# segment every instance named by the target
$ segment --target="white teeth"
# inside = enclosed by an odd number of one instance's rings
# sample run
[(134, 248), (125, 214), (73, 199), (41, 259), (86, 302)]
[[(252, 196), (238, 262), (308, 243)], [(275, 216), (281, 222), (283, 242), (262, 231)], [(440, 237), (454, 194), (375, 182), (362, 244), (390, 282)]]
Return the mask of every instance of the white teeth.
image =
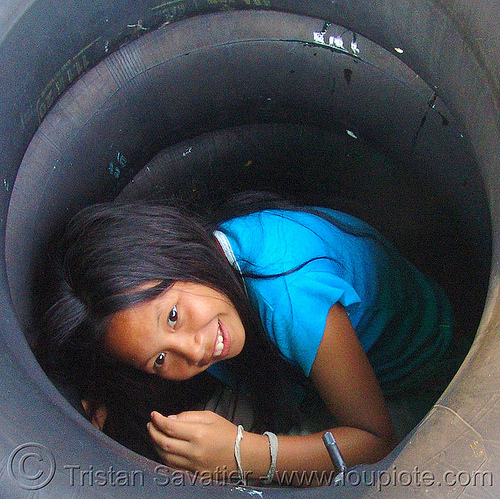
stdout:
[(224, 346), (223, 336), (220, 330), (220, 325), (216, 333), (218, 334), (214, 353), (214, 357), (216, 357), (220, 356), (223, 350)]

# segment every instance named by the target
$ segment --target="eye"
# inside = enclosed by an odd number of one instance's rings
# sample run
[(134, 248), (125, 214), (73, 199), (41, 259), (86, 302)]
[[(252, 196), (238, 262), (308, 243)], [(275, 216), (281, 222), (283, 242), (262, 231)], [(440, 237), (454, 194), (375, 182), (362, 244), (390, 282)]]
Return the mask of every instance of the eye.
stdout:
[(176, 306), (174, 306), (170, 312), (168, 318), (168, 324), (170, 327), (174, 327), (177, 322), (178, 318), (178, 315)]
[(162, 352), (163, 353), (160, 353), (154, 363), (154, 367), (157, 367), (161, 366), (164, 362), (166, 357), (166, 354)]

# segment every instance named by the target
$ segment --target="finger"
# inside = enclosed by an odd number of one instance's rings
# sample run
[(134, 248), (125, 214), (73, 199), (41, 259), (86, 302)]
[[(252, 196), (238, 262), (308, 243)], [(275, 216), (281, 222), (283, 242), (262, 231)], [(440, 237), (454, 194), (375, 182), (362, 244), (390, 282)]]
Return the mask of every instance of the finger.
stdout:
[(102, 431), (106, 422), (107, 418), (107, 409), (104, 405), (100, 405), (96, 410), (94, 415), (91, 421), (93, 425), (100, 429)]
[(107, 407), (103, 404), (97, 405), (95, 402), (82, 399), (81, 402), (87, 416), (90, 420), (91, 423), (102, 431), (104, 427), (107, 417)]
[(168, 417), (179, 421), (195, 423), (210, 424), (213, 420), (215, 413), (208, 411), (185, 411), (175, 415), (168, 416)]
[(186, 456), (188, 452), (188, 447), (190, 443), (185, 440), (179, 439), (172, 436), (166, 434), (157, 428), (152, 424), (148, 424), (147, 427), (148, 431), (153, 442), (156, 446), (162, 449), (166, 453), (167, 453), (179, 456)]
[(87, 416), (89, 416), (91, 409), (91, 403), (87, 400), (81, 399), (81, 403), (84, 409)]
[(157, 415), (160, 421), (162, 417), (163, 418), (174, 419), (180, 421), (186, 422), (201, 423), (209, 423), (216, 414), (211, 411), (185, 411), (178, 414), (174, 414), (166, 416), (163, 415), (157, 411), (153, 411), (151, 414), (151, 418), (154, 419)]
[(178, 439), (189, 439), (189, 432), (183, 431), (183, 425), (177, 422), (177, 416), (173, 415), (166, 417), (157, 412), (153, 412), (151, 415), (151, 420), (152, 426), (167, 436), (172, 437)]
[(205, 425), (201, 425), (197, 423), (182, 421), (154, 414), (152, 419), (151, 424), (156, 430), (162, 433), (167, 437), (192, 443), (203, 439)]
[(200, 424), (207, 425), (207, 420), (200, 416), (173, 415), (166, 417), (154, 411), (151, 415), (153, 425), (159, 430), (171, 437), (184, 440), (191, 440), (202, 431)]
[(154, 446), (162, 462), (166, 465), (172, 468), (187, 471), (196, 471), (189, 453), (189, 443), (185, 441), (166, 436), (166, 435), (157, 429), (152, 424), (148, 424), (148, 429)]

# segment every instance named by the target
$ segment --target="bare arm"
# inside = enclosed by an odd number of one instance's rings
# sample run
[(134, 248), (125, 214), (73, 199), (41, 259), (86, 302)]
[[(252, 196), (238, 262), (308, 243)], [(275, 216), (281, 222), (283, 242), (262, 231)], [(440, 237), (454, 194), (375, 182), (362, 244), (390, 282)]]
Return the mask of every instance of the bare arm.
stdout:
[[(382, 392), (366, 356), (359, 342), (345, 310), (341, 305), (335, 304), (329, 312), (324, 333), (311, 373), (311, 379), (330, 412), (334, 415), (339, 426), (330, 430), (333, 434), (348, 466), (364, 463), (373, 463), (385, 457), (396, 444), (396, 440), (389, 413), (384, 401)], [(333, 466), (322, 440), (323, 432), (305, 436), (280, 436), (277, 466), (277, 473), (304, 472), (333, 470)], [(242, 456), (248, 458), (248, 466), (255, 464), (257, 445), (257, 440), (254, 446), (250, 435), (246, 442), (242, 441)]]
[[(326, 406), (340, 424), (331, 430), (348, 465), (376, 462), (386, 456), (396, 443), (391, 421), (380, 387), (343, 307), (337, 303), (329, 311), (324, 334), (311, 373), (311, 378)], [(155, 413), (150, 431), (160, 453), (167, 464), (192, 470), (212, 468), (217, 464), (235, 470), (233, 451), (236, 427), (219, 416), (212, 414), (187, 412), (181, 414), (172, 420)], [(322, 432), (312, 435), (290, 436), (280, 436), (276, 475), (283, 474), (333, 471), (333, 466), (322, 440)], [(245, 432), (241, 444), (242, 468), (252, 472), (252, 477), (266, 476), (270, 461), (269, 444), (266, 436)]]

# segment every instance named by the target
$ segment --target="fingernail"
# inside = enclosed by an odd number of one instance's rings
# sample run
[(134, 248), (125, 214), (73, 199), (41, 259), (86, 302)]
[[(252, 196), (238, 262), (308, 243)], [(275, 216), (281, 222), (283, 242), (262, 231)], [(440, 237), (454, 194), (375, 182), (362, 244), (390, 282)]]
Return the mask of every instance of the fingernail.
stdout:
[(177, 419), (177, 415), (169, 415), (168, 418), (171, 419)]

